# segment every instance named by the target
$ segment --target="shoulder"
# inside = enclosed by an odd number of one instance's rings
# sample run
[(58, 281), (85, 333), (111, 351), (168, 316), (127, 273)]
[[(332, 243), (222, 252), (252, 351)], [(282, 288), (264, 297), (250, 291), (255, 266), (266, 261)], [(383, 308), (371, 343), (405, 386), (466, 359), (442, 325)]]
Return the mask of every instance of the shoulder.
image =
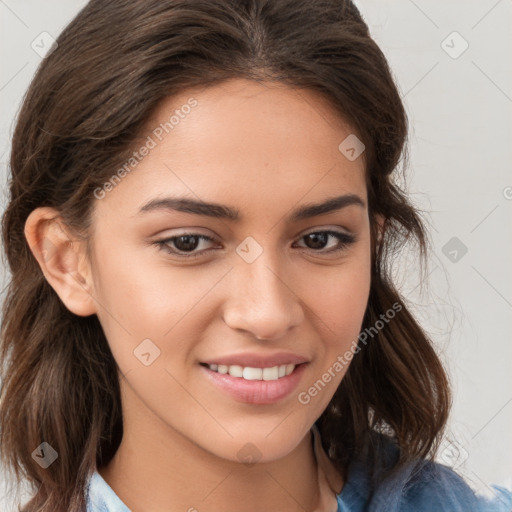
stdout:
[(499, 487), (494, 487), (494, 495), (488, 498), (477, 494), (462, 477), (450, 468), (441, 464), (432, 462), (422, 462), (404, 485), (399, 511), (403, 512), (415, 510), (419, 511), (434, 510), (441, 512), (510, 512), (512, 508), (512, 491)]
[(348, 510), (364, 510), (369, 512), (385, 510), (391, 512), (467, 512), (512, 512), (512, 491), (494, 485), (494, 496), (489, 498), (476, 494), (464, 479), (451, 468), (435, 462), (423, 460), (416, 460), (409, 463), (396, 472), (390, 471), (398, 459), (398, 449), (393, 442), (381, 439), (378, 443), (379, 447), (378, 455), (374, 464), (381, 476), (375, 485), (371, 483), (370, 473), (373, 468), (364, 458), (360, 458), (351, 465), (345, 487), (338, 496), (339, 510), (347, 510), (341, 505), (349, 505)]

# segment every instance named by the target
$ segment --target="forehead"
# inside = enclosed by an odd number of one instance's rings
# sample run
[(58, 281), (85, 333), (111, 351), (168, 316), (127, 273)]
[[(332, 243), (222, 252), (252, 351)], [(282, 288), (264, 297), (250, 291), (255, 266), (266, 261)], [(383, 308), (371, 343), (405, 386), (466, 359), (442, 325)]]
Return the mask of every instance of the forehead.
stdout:
[[(339, 150), (340, 144), (354, 132), (323, 96), (313, 91), (289, 87), (279, 83), (261, 83), (240, 79), (233, 79), (214, 86), (190, 89), (162, 101), (147, 122), (134, 148), (139, 157), (131, 162), (124, 162), (129, 171), (101, 203), (105, 206), (128, 208), (132, 214), (151, 198), (169, 194), (233, 204), (242, 209), (244, 205), (254, 204), (285, 207), (344, 193), (355, 193), (366, 201), (365, 171), (363, 156), (351, 161)], [(144, 146), (150, 150), (139, 152)]]

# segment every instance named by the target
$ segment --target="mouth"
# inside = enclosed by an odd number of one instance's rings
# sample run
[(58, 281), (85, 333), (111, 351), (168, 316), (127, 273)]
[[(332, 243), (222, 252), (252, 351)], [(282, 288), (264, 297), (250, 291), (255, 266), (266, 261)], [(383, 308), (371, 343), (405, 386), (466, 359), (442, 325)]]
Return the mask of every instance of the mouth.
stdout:
[(241, 403), (255, 405), (263, 405), (276, 404), (291, 396), (293, 391), (297, 388), (309, 363), (302, 362), (297, 364), (289, 363), (263, 367), (220, 364), (216, 363), (199, 363), (199, 367), (203, 369), (203, 374), (209, 383), (224, 394)]
[(201, 363), (201, 365), (206, 367), (212, 371), (219, 374), (228, 375), (232, 377), (250, 381), (254, 380), (273, 381), (281, 379), (291, 374), (298, 365), (291, 363), (273, 366), (274, 367), (255, 367), (236, 365), (231, 365), (213, 364)]

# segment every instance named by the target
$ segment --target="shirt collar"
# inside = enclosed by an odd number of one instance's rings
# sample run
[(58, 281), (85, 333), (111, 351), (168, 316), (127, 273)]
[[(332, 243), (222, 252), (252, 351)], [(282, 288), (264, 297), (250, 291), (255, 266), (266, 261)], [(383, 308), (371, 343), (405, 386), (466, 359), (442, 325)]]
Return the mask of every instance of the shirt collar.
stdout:
[(343, 486), (343, 479), (331, 460), (329, 458), (322, 445), (320, 432), (315, 423), (311, 429), (313, 436), (313, 442), (314, 452), (317, 464), (317, 476), (320, 498), (318, 506), (313, 512), (338, 512), (338, 504), (337, 495), (340, 493)]

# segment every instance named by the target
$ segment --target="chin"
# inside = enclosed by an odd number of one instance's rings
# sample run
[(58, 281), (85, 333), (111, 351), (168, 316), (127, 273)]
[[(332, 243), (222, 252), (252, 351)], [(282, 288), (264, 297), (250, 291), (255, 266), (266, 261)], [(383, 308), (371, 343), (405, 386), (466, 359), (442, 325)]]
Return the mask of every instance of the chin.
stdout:
[(241, 433), (231, 438), (226, 435), (222, 439), (208, 450), (217, 456), (231, 461), (250, 465), (258, 462), (262, 463), (277, 460), (286, 456), (296, 448), (304, 437), (304, 433), (297, 431), (293, 436), (289, 426), (278, 426), (282, 419), (275, 422), (271, 428), (267, 429), (257, 429), (248, 426), (245, 430), (241, 429)]

